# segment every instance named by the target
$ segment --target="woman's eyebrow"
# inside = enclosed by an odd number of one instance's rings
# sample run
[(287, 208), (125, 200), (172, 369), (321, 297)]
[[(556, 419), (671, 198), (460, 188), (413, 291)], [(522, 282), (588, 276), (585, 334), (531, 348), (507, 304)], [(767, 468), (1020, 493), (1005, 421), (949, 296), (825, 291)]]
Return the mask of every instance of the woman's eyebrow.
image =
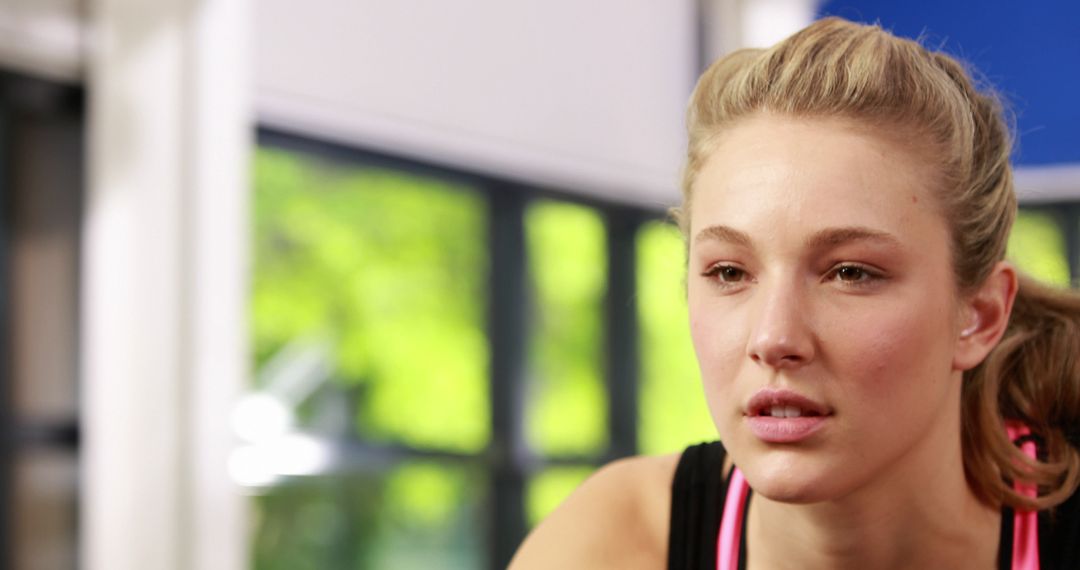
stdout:
[(901, 247), (900, 240), (888, 232), (860, 226), (846, 226), (848, 227), (827, 228), (819, 231), (810, 236), (806, 241), (806, 246), (811, 249), (818, 249), (835, 247), (847, 243), (857, 241), (873, 241), (896, 247)]
[(752, 248), (752, 241), (746, 233), (724, 225), (714, 225), (705, 228), (700, 231), (694, 239), (695, 243), (700, 243), (706, 241), (719, 241), (728, 242), (737, 245)]
[[(820, 230), (806, 239), (805, 246), (814, 249), (835, 247), (847, 243), (855, 241), (876, 241), (895, 247), (901, 247), (900, 240), (888, 232), (861, 226), (845, 226)], [(723, 225), (715, 225), (704, 228), (694, 238), (695, 243), (700, 243), (704, 241), (721, 241), (753, 249), (753, 242), (749, 235), (739, 230)]]

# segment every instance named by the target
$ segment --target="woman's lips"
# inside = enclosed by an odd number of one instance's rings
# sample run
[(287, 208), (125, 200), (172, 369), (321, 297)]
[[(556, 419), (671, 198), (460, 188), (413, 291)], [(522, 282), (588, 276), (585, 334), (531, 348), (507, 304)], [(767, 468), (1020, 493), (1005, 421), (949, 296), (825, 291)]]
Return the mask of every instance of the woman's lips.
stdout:
[(832, 414), (832, 410), (825, 405), (791, 390), (767, 388), (757, 391), (744, 408), (745, 417), (752, 433), (761, 440), (770, 443), (794, 443), (808, 438), (822, 428)]
[(767, 443), (794, 443), (808, 438), (823, 427), (829, 416), (774, 417), (770, 416), (745, 416), (751, 431), (755, 436)]

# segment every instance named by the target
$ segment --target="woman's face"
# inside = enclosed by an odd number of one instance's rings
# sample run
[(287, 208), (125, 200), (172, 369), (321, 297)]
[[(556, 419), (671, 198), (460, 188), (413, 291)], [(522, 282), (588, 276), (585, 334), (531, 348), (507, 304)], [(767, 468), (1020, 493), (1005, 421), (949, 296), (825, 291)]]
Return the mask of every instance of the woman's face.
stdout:
[(794, 118), (763, 114), (744, 119), (721, 136), (694, 183), (690, 220), (688, 294), (692, 335), (710, 409), (721, 439), (756, 491), (775, 500), (802, 503), (841, 498), (895, 471), (897, 467), (959, 449), (960, 371), (953, 366), (960, 316), (954, 291), (947, 227), (931, 191), (935, 177), (930, 158), (895, 138), (882, 137), (850, 120)]

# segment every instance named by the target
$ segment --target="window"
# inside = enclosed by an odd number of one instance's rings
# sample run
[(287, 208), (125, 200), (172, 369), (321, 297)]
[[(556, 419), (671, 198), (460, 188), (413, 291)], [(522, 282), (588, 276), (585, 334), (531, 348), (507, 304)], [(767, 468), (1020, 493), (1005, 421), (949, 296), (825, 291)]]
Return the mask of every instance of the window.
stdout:
[(484, 527), (481, 456), (491, 440), (485, 294), (488, 271), (487, 207), (481, 194), (469, 186), (382, 166), (265, 146), (255, 155), (254, 266), (252, 297), (252, 338), (256, 365), (258, 402), (277, 410), (277, 423), (259, 422), (268, 413), (248, 413), (248, 440), (278, 459), (261, 462), (257, 453), (242, 474), (265, 491), (259, 496), (255, 556), (256, 568), (338, 567), (476, 567), (485, 555), (484, 536), (463, 530)]
[[(669, 453), (715, 437), (690, 342), (685, 301), (685, 253), (681, 235), (660, 210), (629, 207), (263, 130), (255, 163), (254, 238), (255, 262), (251, 306), (256, 392), (237, 424), (250, 443), (250, 460), (234, 468), (256, 497), (253, 568), (504, 568), (523, 535), (601, 464), (632, 453)], [(1063, 206), (1023, 210), (1010, 243), (1010, 256), (1040, 279), (1068, 283), (1073, 209)]]

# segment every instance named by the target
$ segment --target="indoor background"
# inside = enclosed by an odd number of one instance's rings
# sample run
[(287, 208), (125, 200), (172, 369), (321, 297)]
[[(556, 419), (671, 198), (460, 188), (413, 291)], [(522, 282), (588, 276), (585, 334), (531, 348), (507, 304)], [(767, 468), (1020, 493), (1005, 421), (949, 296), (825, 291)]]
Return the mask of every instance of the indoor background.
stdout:
[(599, 465), (625, 455), (671, 453), (715, 437), (700, 390), (686, 323), (683, 244), (666, 211), (677, 203), (684, 106), (698, 73), (715, 57), (738, 47), (768, 45), (826, 13), (873, 22), (972, 62), (1011, 104), (1019, 144), (1014, 155), (1022, 210), (1010, 242), (1010, 258), (1038, 278), (1067, 287), (1080, 272), (1080, 5), (1074, 3), (764, 0), (305, 0), (0, 0), (0, 508), (0, 569), (491, 569), (504, 567), (523, 535)]

